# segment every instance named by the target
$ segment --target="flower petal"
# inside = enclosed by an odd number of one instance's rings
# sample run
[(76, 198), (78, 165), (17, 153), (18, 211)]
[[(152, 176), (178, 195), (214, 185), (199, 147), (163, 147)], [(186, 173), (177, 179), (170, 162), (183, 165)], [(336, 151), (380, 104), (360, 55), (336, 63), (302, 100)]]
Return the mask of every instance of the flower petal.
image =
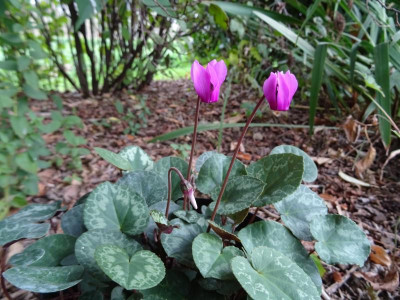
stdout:
[(226, 77), (227, 73), (227, 68), (224, 61), (222, 60), (220, 61), (215, 63), (213, 66), (218, 78), (220, 84), (221, 86)]
[(285, 74), (286, 81), (288, 84), (290, 93), (289, 96), (290, 98), (294, 98), (293, 97), (298, 87), (298, 83), (296, 78), (295, 75), (291, 74), (290, 71), (287, 71)]
[(211, 96), (209, 101), (205, 101), (208, 102), (217, 102), (219, 97), (220, 85), (221, 87), (222, 82), (220, 82), (217, 74), (213, 66), (209, 63), (207, 66), (206, 70), (209, 74), (210, 75), (211, 91)]
[(200, 98), (203, 102), (210, 102), (211, 94), (211, 86), (210, 75), (203, 66), (202, 67), (196, 59), (192, 65), (191, 72), (191, 78), (194, 84), (194, 85), (196, 92)]
[(289, 109), (290, 103), (291, 102), (289, 86), (285, 76), (282, 72), (278, 72), (277, 93), (277, 106), (276, 110), (281, 111), (285, 111)]
[(277, 89), (277, 74), (271, 71), (270, 75), (263, 85), (263, 89), (264, 95), (268, 102), (272, 110), (276, 110), (277, 108), (276, 87)]

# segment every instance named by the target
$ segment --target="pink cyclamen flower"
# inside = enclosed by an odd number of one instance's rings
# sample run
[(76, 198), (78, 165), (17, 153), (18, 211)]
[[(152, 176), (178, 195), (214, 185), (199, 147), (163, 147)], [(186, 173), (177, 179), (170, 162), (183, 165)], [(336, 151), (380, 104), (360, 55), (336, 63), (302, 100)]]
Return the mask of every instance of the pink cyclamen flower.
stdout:
[(217, 102), (219, 97), (220, 88), (227, 75), (227, 68), (223, 60), (219, 61), (213, 60), (208, 63), (205, 69), (196, 59), (191, 68), (191, 78), (194, 84), (195, 89), (202, 102), (210, 103), (213, 102)]
[(288, 71), (284, 74), (283, 72), (271, 72), (269, 78), (265, 81), (263, 85), (263, 89), (264, 95), (268, 102), (272, 110), (281, 111), (286, 111), (288, 110), (293, 97), (298, 87), (298, 83), (295, 76)]

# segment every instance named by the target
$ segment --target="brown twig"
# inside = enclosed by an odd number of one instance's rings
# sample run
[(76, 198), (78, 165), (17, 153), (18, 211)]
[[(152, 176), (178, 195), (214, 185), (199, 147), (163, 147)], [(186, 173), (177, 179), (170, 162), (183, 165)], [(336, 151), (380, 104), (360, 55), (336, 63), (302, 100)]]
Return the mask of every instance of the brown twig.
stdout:
[(333, 284), (326, 289), (326, 293), (329, 295), (334, 294), (342, 285), (346, 283), (346, 282), (351, 276), (359, 267), (356, 265), (355, 265), (343, 276), (341, 281)]
[(0, 281), (1, 287), (3, 294), (8, 300), (12, 300), (13, 299), (8, 292), (8, 291), (6, 287), (3, 275), (4, 272), (6, 267), (6, 257), (7, 251), (9, 247), (12, 243), (8, 243), (3, 246), (1, 251), (0, 266)]

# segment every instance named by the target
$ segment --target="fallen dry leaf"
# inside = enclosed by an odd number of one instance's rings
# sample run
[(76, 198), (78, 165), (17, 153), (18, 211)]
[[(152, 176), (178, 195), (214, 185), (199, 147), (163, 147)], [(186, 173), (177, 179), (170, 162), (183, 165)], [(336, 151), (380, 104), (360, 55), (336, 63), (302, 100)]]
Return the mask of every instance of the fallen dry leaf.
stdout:
[(239, 152), (237, 156), (237, 158), (243, 160), (250, 161), (252, 158), (251, 154)]
[(378, 274), (371, 272), (355, 272), (354, 274), (355, 276), (360, 278), (361, 277), (368, 281), (371, 285), (374, 290), (385, 290), (391, 292), (395, 292), (399, 285), (399, 275), (397, 265), (393, 264), (390, 270), (384, 274)]
[(330, 202), (335, 203), (337, 200), (338, 199), (334, 196), (324, 193), (318, 195), (320, 196), (320, 197), (325, 200)]
[(338, 175), (344, 180), (355, 185), (359, 186), (370, 187), (371, 185), (363, 181), (357, 179), (346, 174), (341, 171), (339, 171)]
[(38, 192), (36, 196), (41, 197), (43, 197), (46, 193), (46, 185), (41, 182), (39, 182), (38, 185)]
[(329, 164), (333, 162), (333, 159), (332, 158), (322, 157), (312, 157), (312, 160), (318, 164), (318, 165)]
[(350, 142), (354, 143), (357, 139), (359, 135), (360, 130), (360, 126), (357, 123), (352, 117), (353, 116), (349, 116), (346, 121), (343, 125), (343, 128), (345, 132), (346, 137)]
[(362, 179), (364, 178), (364, 172), (370, 168), (375, 159), (376, 155), (376, 150), (371, 144), (370, 147), (366, 155), (360, 160), (355, 164), (355, 172), (357, 176), (358, 177)]
[(335, 282), (342, 282), (343, 280), (341, 273), (337, 271), (333, 272), (333, 278)]
[(387, 253), (386, 253), (385, 249), (377, 245), (372, 245), (371, 247), (370, 260), (377, 264), (379, 264), (388, 267), (389, 269), (392, 263), (391, 259)]

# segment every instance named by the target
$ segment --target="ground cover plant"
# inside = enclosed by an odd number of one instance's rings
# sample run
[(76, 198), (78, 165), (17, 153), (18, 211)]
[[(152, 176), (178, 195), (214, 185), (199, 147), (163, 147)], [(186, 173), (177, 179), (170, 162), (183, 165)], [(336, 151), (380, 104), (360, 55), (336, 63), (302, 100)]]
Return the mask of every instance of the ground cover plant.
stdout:
[[(205, 68), (196, 61), (192, 66), (191, 76), (198, 95), (189, 163), (177, 157), (164, 157), (155, 162), (139, 147), (130, 146), (116, 153), (101, 148), (95, 149), (99, 155), (122, 170), (124, 175), (114, 184), (107, 182), (99, 184), (92, 192), (77, 201), (74, 207), (63, 214), (61, 224), (64, 234), (46, 235), (50, 225), (42, 222), (63, 211), (59, 202), (40, 205), (30, 205), (0, 223), (0, 243), (6, 248), (15, 241), (24, 238), (40, 238), (21, 253), (13, 256), (9, 262), (13, 267), (2, 273), (6, 279), (19, 288), (41, 293), (57, 292), (79, 284), (80, 295), (91, 299), (98, 297), (121, 299), (200, 299), (207, 297), (214, 299), (319, 299), (322, 292), (322, 282), (318, 267), (321, 262), (363, 265), (370, 253), (370, 243), (361, 229), (349, 219), (341, 215), (328, 214), (323, 200), (305, 185), (317, 179), (317, 167), (305, 152), (288, 144), (273, 148), (270, 154), (246, 166), (236, 159), (245, 134), (257, 110), (267, 100), (272, 110), (288, 110), (292, 98), (297, 89), (297, 79), (289, 71), (272, 73), (263, 86), (264, 94), (256, 104), (238, 140), (232, 158), (214, 151), (202, 153), (193, 165), (200, 105), (210, 105), (218, 100), (220, 88), (226, 77), (227, 71), (224, 61), (211, 61)], [(262, 207), (272, 203), (281, 215), (283, 223), (249, 217), (242, 226), (250, 207)], [(195, 189), (210, 197), (212, 201), (205, 203), (195, 200)], [(316, 241), (313, 256), (304, 248), (301, 241)]]

